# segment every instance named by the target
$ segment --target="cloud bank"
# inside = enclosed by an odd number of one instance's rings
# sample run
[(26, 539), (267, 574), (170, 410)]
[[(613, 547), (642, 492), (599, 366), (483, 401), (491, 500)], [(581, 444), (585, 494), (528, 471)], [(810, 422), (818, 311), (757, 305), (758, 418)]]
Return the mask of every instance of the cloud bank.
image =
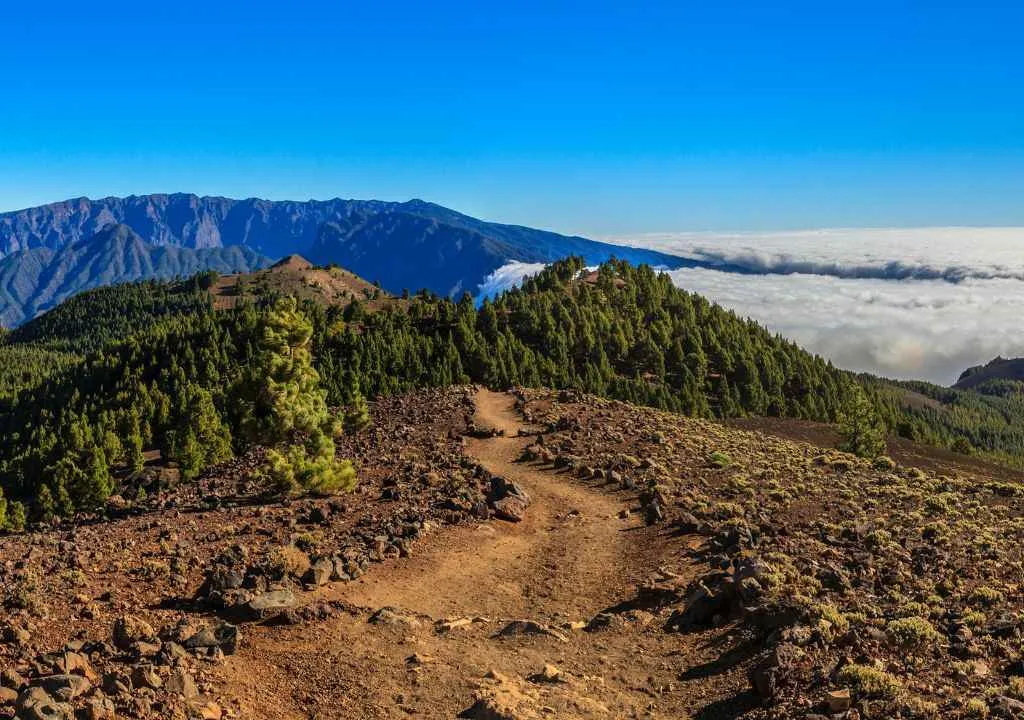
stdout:
[[(603, 239), (624, 244), (646, 247), (708, 263), (705, 267), (681, 269), (669, 272), (676, 285), (705, 296), (776, 331), (843, 368), (903, 379), (924, 379), (944, 385), (952, 384), (964, 369), (998, 356), (1024, 356), (1024, 334), (1019, 327), (1024, 314), (1024, 228), (914, 228), (910, 229), (849, 229), (770, 233), (672, 233)], [(517, 283), (524, 275), (537, 272), (541, 266), (512, 263), (496, 271), (485, 284), (490, 296)]]
[(610, 242), (652, 248), (716, 266), (731, 272), (758, 274), (816, 274), (848, 279), (913, 280), (941, 280), (956, 283), (969, 279), (1010, 279), (1024, 281), (1024, 228), (925, 228), (883, 229), (838, 229), (769, 233), (665, 233), (608, 238)]
[(1018, 328), (1024, 309), (1024, 284), (1014, 280), (966, 280), (956, 285), (940, 280), (917, 281), (853, 280), (820, 275), (772, 275), (744, 276), (702, 269), (687, 269), (670, 272), (676, 285), (703, 295), (758, 322), (847, 369), (906, 379), (924, 379), (944, 385), (952, 384), (964, 369), (997, 356), (1024, 356), (1024, 336)]

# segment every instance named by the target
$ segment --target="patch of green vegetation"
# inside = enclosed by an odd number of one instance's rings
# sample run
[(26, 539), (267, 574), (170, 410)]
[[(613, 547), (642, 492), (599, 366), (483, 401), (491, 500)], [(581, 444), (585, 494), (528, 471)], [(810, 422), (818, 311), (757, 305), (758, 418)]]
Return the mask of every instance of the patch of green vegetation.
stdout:
[(884, 671), (868, 666), (856, 664), (848, 664), (839, 671), (836, 679), (841, 683), (851, 685), (860, 697), (893, 699), (903, 690), (903, 686), (899, 679)]
[(728, 454), (722, 452), (716, 451), (709, 456), (709, 464), (719, 469), (724, 469), (729, 467), (732, 463), (732, 461)]
[(912, 616), (890, 621), (887, 626), (887, 633), (891, 641), (902, 647), (914, 648), (932, 644), (940, 640), (941, 636), (928, 620), (922, 617)]

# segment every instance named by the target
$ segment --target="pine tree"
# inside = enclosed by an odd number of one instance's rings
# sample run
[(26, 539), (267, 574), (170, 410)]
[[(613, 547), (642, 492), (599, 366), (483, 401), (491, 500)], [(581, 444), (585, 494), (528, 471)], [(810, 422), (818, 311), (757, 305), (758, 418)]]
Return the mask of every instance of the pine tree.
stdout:
[(36, 498), (37, 511), (40, 518), (45, 521), (52, 519), (57, 514), (57, 505), (49, 486), (43, 483), (39, 489)]
[(839, 426), (842, 439), (842, 449), (863, 457), (873, 458), (883, 454), (885, 450), (885, 427), (864, 390), (859, 385), (851, 384), (848, 393), (848, 403), (839, 416)]
[(263, 316), (257, 354), (236, 390), (242, 412), (241, 426), (244, 437), (250, 442), (271, 446), (267, 456), (271, 478), (280, 491), (291, 492), (302, 490), (324, 494), (351, 490), (357, 481), (350, 461), (336, 461), (333, 438), (339, 430), (326, 405), (325, 394), (319, 384), (319, 375), (313, 366), (309, 346), (313, 330), (311, 323), (298, 309), (294, 298), (285, 297)]
[(133, 408), (125, 422), (123, 443), (125, 462), (134, 473), (143, 469), (145, 461), (144, 456), (144, 443), (138, 414)]
[(26, 513), (24, 505), (21, 502), (15, 501), (9, 504), (7, 514), (7, 523), (6, 528), (14, 532), (21, 532), (25, 529), (26, 521)]
[(166, 448), (168, 457), (178, 463), (183, 480), (193, 479), (208, 466), (231, 457), (231, 435), (216, 409), (210, 392), (194, 384), (189, 384), (183, 395), (179, 420), (175, 429), (167, 434)]
[(352, 434), (368, 426), (371, 422), (369, 408), (360, 388), (358, 377), (352, 370), (346, 370), (345, 374), (343, 395), (344, 415), (343, 424), (345, 432)]

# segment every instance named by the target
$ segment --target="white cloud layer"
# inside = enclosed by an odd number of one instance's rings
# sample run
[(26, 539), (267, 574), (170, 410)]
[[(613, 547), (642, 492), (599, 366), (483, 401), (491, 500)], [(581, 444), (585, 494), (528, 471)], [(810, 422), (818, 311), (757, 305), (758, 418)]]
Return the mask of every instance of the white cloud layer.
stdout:
[(919, 281), (893, 281), (869, 279), (845, 279), (820, 275), (740, 275), (704, 269), (683, 269), (670, 272), (676, 285), (703, 295), (758, 322), (847, 369), (906, 379), (923, 379), (945, 385), (952, 384), (964, 369), (997, 356), (1024, 356), (1024, 333), (1020, 333), (1020, 320), (1024, 315), (1024, 283), (1014, 280), (968, 280), (955, 284), (939, 280)]
[[(948, 386), (964, 369), (997, 356), (1024, 356), (1024, 228), (922, 228), (918, 229), (850, 229), (770, 233), (672, 233), (605, 239), (720, 264), (722, 269), (694, 268), (671, 271), (674, 282), (755, 320), (844, 368), (900, 378), (928, 380)], [(491, 275), (481, 290), (492, 296), (543, 266), (511, 262)]]
[(487, 276), (479, 287), (477, 295), (480, 299), (493, 297), (508, 289), (518, 286), (524, 277), (537, 274), (546, 267), (544, 263), (528, 263), (516, 261), (512, 261), (499, 268)]
[(833, 229), (764, 233), (745, 232), (729, 233), (700, 232), (684, 233), (663, 233), (607, 238), (610, 242), (656, 249), (669, 253), (753, 273), (818, 274), (853, 279), (938, 279), (956, 282), (971, 278), (1024, 280), (1024, 228), (921, 228)]

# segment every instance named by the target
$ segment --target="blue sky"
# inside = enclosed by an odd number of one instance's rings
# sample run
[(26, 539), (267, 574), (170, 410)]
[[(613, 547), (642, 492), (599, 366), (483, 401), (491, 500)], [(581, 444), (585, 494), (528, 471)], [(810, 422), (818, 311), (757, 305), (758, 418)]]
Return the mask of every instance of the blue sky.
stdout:
[(601, 2), (229, 3), (18, 3), (4, 9), (0, 64), (0, 209), (13, 209), (71, 197), (173, 191), (278, 198), (427, 198), (481, 217), (596, 235), (670, 230), (791, 228), (836, 226), (1024, 225), (1024, 8), (1021, 3), (924, 3)]

